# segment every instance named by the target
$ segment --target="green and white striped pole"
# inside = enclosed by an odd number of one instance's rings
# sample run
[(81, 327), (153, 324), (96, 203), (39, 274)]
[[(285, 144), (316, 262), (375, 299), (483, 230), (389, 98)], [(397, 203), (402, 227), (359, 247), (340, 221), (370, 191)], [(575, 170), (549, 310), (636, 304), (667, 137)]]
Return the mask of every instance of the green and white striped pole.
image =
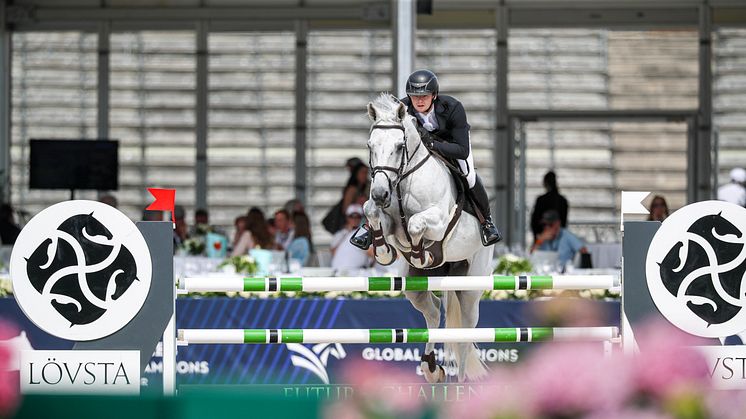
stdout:
[(453, 328), (431, 329), (179, 329), (178, 338), (181, 345), (198, 344), (270, 344), (303, 343), (310, 344), (325, 343), (365, 344), (370, 343), (439, 343), (532, 342), (555, 341), (608, 341), (618, 336), (618, 329), (614, 327), (574, 327), (560, 328), (537, 327), (533, 328)]
[(546, 276), (520, 275), (514, 276), (491, 275), (487, 276), (455, 276), (437, 277), (417, 276), (395, 277), (246, 277), (192, 277), (182, 278), (179, 282), (179, 287), (182, 292), (286, 292), (292, 291), (315, 292), (346, 291), (480, 291), (498, 290), (585, 289), (609, 289), (619, 286), (619, 277), (615, 275), (568, 275)]

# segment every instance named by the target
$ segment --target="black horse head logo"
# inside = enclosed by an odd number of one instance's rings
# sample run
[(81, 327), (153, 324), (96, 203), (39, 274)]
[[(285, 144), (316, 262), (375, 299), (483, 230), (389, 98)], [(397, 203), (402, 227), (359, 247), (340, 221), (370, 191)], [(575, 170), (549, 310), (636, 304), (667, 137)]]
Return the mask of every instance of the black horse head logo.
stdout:
[[(744, 244), (730, 241), (727, 236), (741, 238), (744, 233), (719, 213), (701, 217), (690, 226), (687, 232), (699, 236), (703, 240), (684, 239), (673, 246), (659, 264), (661, 280), (668, 291), (675, 297), (679, 296), (680, 289), (686, 284), (684, 292), (687, 307), (696, 315), (709, 325), (725, 323), (737, 315), (744, 307), (739, 302), (745, 297), (741, 294), (741, 285), (746, 269), (746, 263), (742, 263), (725, 272), (720, 272), (719, 267), (735, 260), (744, 250)], [(708, 250), (711, 256), (714, 252), (714, 261), (708, 254)]]
[(32, 286), (41, 294), (49, 294), (52, 306), (74, 326), (94, 322), (104, 314), (114, 301), (118, 300), (130, 287), (137, 278), (137, 267), (133, 256), (125, 246), (118, 244), (110, 231), (91, 213), (72, 216), (66, 220), (26, 258), (27, 263), (26, 271)]

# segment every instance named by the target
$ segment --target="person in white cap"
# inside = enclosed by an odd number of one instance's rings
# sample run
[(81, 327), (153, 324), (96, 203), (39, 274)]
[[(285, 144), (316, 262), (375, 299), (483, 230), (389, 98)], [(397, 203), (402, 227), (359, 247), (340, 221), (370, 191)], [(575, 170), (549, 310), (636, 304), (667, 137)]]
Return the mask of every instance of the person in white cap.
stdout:
[(333, 236), (330, 245), (330, 249), (333, 255), (331, 263), (332, 267), (338, 270), (347, 270), (365, 268), (371, 266), (372, 262), (372, 250), (366, 251), (352, 245), (349, 241), (356, 229), (360, 224), (363, 214), (363, 209), (361, 205), (357, 204), (350, 204), (347, 208), (345, 213), (346, 217), (346, 223), (344, 227)]
[(746, 171), (742, 168), (735, 168), (730, 171), (730, 182), (718, 188), (718, 192), (717, 196), (718, 200), (729, 202), (746, 208)]

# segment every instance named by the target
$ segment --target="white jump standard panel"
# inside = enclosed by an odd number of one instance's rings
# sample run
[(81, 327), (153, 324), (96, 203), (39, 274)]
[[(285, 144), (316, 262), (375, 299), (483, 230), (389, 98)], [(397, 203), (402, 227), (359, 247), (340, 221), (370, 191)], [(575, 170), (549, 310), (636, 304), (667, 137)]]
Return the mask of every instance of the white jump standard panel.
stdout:
[(378, 343), (408, 343), (515, 342), (564, 341), (607, 341), (618, 337), (618, 329), (614, 327), (593, 327), (559, 328), (538, 327), (536, 328), (453, 328), (431, 329), (182, 329), (178, 331), (178, 339), (181, 344), (271, 344), (298, 343), (314, 344), (319, 343), (340, 343), (355, 344)]
[(540, 276), (519, 275), (515, 276), (491, 275), (487, 276), (457, 276), (435, 277), (418, 276), (396, 277), (246, 277), (208, 278), (192, 277), (182, 278), (179, 282), (180, 289), (186, 292), (298, 292), (359, 291), (465, 291), (563, 289), (608, 289), (619, 286), (619, 277), (614, 275), (574, 275)]

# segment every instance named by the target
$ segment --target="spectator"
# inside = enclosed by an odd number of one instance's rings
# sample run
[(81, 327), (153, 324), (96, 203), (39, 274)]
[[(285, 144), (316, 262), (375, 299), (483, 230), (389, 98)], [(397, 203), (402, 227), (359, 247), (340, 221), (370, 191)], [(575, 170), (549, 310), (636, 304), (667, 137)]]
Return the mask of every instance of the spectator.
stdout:
[(276, 232), (275, 233), (275, 247), (279, 250), (286, 250), (290, 243), (292, 242), (294, 235), (293, 229), (290, 223), (290, 217), (288, 212), (284, 209), (281, 209), (275, 212), (274, 220)]
[(296, 198), (289, 200), (284, 204), (283, 208), (289, 213), (291, 217), (296, 213), (305, 213), (305, 207), (300, 199)]
[(142, 221), (163, 221), (163, 212), (159, 211), (144, 209), (142, 213)]
[(718, 188), (718, 195), (717, 193), (718, 200), (729, 202), (743, 207), (746, 206), (746, 171), (742, 168), (735, 168), (730, 171), (730, 182)]
[(189, 236), (201, 236), (205, 235), (212, 230), (209, 224), (209, 215), (207, 210), (200, 208), (195, 211), (194, 224), (189, 232)]
[(303, 266), (307, 266), (310, 256), (313, 251), (313, 247), (309, 220), (307, 215), (302, 212), (298, 212), (293, 215), (293, 219), (292, 223), (293, 227), (293, 234), (291, 242), (288, 244), (287, 249), (288, 258), (296, 260)]
[(273, 217), (268, 219), (267, 220), (267, 225), (270, 236), (274, 238), (277, 232), (277, 229), (275, 225), (275, 218)]
[(664, 221), (669, 215), (669, 210), (666, 201), (664, 197), (660, 195), (656, 195), (651, 202), (649, 214), (647, 220), (650, 221)]
[(353, 169), (360, 165), (364, 164), (364, 163), (360, 158), (356, 157), (351, 157), (353, 158), (349, 158), (346, 162), (345, 167), (350, 175), (353, 173)]
[(531, 217), (531, 228), (536, 240), (541, 233), (545, 229), (541, 222), (543, 214), (550, 210), (555, 210), (559, 215), (562, 229), (567, 227), (568, 203), (565, 197), (559, 193), (557, 182), (556, 175), (552, 170), (545, 174), (543, 181), (544, 188), (547, 192), (537, 198), (534, 207)]
[(343, 195), (341, 200), (331, 208), (322, 221), (322, 224), (329, 233), (334, 234), (345, 226), (346, 222), (346, 210), (349, 205), (354, 203), (361, 204), (366, 200), (369, 195), (370, 186), (368, 166), (361, 162), (351, 170), (347, 183), (343, 190)]
[(119, 207), (118, 206), (118, 202), (117, 199), (114, 195), (110, 194), (104, 194), (99, 197), (99, 202), (106, 204), (115, 208)]
[(20, 233), (21, 229), (15, 222), (13, 209), (9, 203), (3, 203), (0, 207), (0, 242), (5, 245), (11, 245), (15, 244), (17, 238)]
[(330, 245), (332, 256), (331, 266), (337, 270), (352, 269), (358, 269), (370, 266), (372, 258), (372, 246), (366, 253), (366, 251), (352, 245), (349, 241), (356, 228), (360, 225), (363, 214), (363, 210), (361, 206), (357, 204), (348, 205), (346, 212), (346, 225), (333, 236)]
[(543, 228), (536, 240), (531, 248), (531, 254), (536, 250), (541, 250), (554, 251), (558, 252), (558, 259), (563, 268), (568, 261), (572, 261), (577, 252), (584, 253), (589, 253), (582, 241), (573, 234), (561, 226), (560, 214), (555, 210), (548, 210), (542, 216), (540, 220)]
[(235, 228), (233, 239), (231, 245), (231, 250), (236, 249), (243, 235), (243, 233), (247, 231), (247, 216), (240, 216), (235, 218), (234, 223), (234, 230)]
[(251, 249), (258, 248), (268, 250), (274, 248), (274, 242), (273, 237), (270, 233), (267, 221), (265, 220), (263, 212), (258, 208), (252, 207), (245, 218), (246, 222), (246, 229), (241, 235), (237, 243), (233, 249), (231, 255), (235, 256), (247, 254)]
[(188, 227), (186, 222), (185, 217), (186, 216), (184, 207), (180, 205), (176, 205), (174, 208), (175, 227), (173, 235), (174, 237), (174, 249), (180, 247), (189, 236), (188, 233)]

